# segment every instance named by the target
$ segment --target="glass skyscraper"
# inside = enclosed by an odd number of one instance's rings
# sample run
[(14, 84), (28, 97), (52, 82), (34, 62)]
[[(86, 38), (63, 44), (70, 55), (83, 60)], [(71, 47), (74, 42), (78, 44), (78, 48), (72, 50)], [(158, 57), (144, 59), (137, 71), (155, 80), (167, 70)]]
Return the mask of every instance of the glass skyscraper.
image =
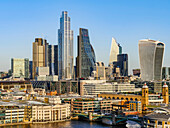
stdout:
[(144, 39), (139, 41), (139, 56), (141, 72), (141, 79), (145, 81), (156, 80), (161, 80), (162, 78), (162, 69), (163, 59), (165, 44), (162, 42), (148, 39)]
[(120, 75), (123, 76), (128, 76), (128, 54), (118, 54), (117, 57), (117, 67), (121, 68), (120, 69)]
[(92, 71), (93, 71), (96, 60), (94, 50), (91, 44), (90, 43), (89, 35), (88, 33), (88, 29), (81, 28), (79, 29), (78, 44), (78, 48), (77, 65), (77, 77), (80, 78), (86, 78), (90, 76)]
[(58, 73), (59, 79), (71, 79), (73, 76), (73, 32), (74, 31), (70, 30), (70, 17), (68, 17), (68, 13), (65, 11), (63, 11), (60, 19), (60, 29), (58, 31), (58, 61), (59, 61), (58, 63), (59, 69)]
[(50, 73), (50, 75), (58, 75), (58, 45), (48, 45), (48, 65)]
[(114, 38), (112, 38), (112, 42), (111, 47), (110, 56), (109, 63), (116, 62), (117, 60), (117, 56), (119, 53), (119, 48), (118, 44)]

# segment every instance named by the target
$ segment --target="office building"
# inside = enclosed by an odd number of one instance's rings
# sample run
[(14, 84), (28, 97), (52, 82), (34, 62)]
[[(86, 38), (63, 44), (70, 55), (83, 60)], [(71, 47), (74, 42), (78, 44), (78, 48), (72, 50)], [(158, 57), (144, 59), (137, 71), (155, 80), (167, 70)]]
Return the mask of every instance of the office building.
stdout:
[(96, 63), (95, 53), (93, 48), (91, 44), (90, 43), (89, 35), (88, 33), (88, 29), (81, 28), (79, 29), (78, 44), (78, 54), (76, 62), (77, 70), (77, 77), (80, 78), (88, 78), (91, 74), (92, 70), (93, 72), (95, 61)]
[(118, 54), (117, 57), (117, 61), (116, 64), (117, 62), (116, 68), (117, 66), (120, 70), (120, 76), (128, 76), (128, 54)]
[(63, 10), (62, 15), (60, 19), (60, 29), (58, 31), (58, 59), (59, 63), (58, 61), (59, 70), (58, 68), (59, 72), (59, 79), (68, 79), (66, 78), (71, 79), (73, 76), (73, 31), (69, 28), (71, 28), (70, 25), (70, 17), (68, 17), (68, 14), (65, 10), (64, 12)]
[(20, 59), (12, 58), (11, 61), (11, 66), (12, 76), (15, 77), (29, 78), (29, 59)]
[(48, 45), (48, 63), (49, 71), (50, 75), (58, 75), (58, 45)]
[(120, 92), (118, 93), (123, 92), (134, 92), (141, 91), (141, 89), (139, 89), (135, 88), (135, 84), (125, 83), (120, 83), (114, 82), (110, 83), (105, 81), (107, 80), (80, 80), (80, 94), (81, 96), (86, 95), (90, 95), (97, 96), (97, 94), (104, 93), (113, 93)]
[[(119, 53), (119, 48), (118, 44), (114, 38), (112, 38), (112, 42), (111, 47), (110, 56), (109, 63), (111, 63), (117, 61), (117, 56)], [(120, 49), (121, 49), (121, 48), (120, 47)]]
[(170, 74), (170, 67), (162, 67), (162, 79), (167, 80), (169, 80)]
[(36, 68), (39, 67), (44, 67), (48, 66), (48, 45), (47, 40), (41, 38), (37, 38), (36, 38), (34, 43), (33, 41), (33, 59), (32, 64), (33, 68), (32, 70), (32, 74), (33, 80), (36, 76)]
[(105, 66), (103, 62), (96, 62), (94, 67), (94, 71), (96, 71), (96, 73), (94, 77), (97, 79), (102, 79), (102, 80), (106, 79), (106, 77), (105, 72), (106, 74), (105, 70)]
[(133, 69), (133, 75), (136, 76), (140, 77), (140, 73), (141, 75), (140, 70), (141, 69)]
[(122, 54), (122, 46), (119, 44), (118, 43), (119, 49), (119, 54)]
[(139, 43), (139, 57), (140, 61), (141, 75), (141, 79), (145, 81), (156, 80), (161, 80), (162, 78), (162, 67), (163, 59), (165, 44), (163, 42), (147, 39), (143, 40), (140, 40)]
[(32, 65), (32, 61), (29, 61), (29, 78), (32, 79), (32, 72), (33, 66)]
[(59, 104), (52, 106), (48, 105), (32, 106), (32, 122), (53, 122), (58, 120), (62, 120), (69, 119), (70, 117), (70, 104)]

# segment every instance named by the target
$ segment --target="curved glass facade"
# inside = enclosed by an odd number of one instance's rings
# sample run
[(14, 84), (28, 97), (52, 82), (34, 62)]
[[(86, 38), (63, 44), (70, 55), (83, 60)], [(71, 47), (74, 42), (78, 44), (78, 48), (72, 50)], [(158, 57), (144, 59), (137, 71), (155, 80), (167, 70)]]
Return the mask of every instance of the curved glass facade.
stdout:
[(147, 39), (145, 40), (140, 40), (139, 43), (139, 55), (141, 71), (141, 79), (145, 81), (156, 80), (161, 80), (162, 76), (162, 69), (163, 59), (165, 44), (159, 41), (151, 40)]
[(86, 78), (90, 76), (92, 71), (93, 71), (94, 65), (96, 61), (95, 54), (94, 50), (91, 44), (90, 45), (90, 41), (88, 33), (88, 29), (86, 29), (80, 28), (79, 32), (78, 41), (78, 53), (77, 62), (78, 60), (77, 67), (77, 77), (80, 78)]

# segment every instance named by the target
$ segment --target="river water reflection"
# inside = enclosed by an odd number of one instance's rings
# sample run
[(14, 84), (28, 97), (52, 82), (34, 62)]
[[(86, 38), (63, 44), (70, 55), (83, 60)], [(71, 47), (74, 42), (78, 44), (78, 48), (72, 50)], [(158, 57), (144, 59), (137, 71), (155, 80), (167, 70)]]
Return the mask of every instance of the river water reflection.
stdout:
[(69, 121), (56, 123), (44, 124), (35, 124), (25, 125), (9, 126), (5, 126), (0, 128), (125, 128), (121, 126), (119, 127), (120, 126), (115, 127), (103, 125), (104, 124), (94, 122), (80, 121), (74, 120), (76, 121), (72, 120), (74, 121)]

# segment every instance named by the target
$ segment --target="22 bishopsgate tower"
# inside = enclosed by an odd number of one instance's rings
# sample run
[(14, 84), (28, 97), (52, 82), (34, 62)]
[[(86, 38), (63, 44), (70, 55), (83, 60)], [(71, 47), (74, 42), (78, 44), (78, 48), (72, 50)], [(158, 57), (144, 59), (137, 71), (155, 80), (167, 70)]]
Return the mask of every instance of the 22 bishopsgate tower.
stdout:
[(60, 19), (60, 29), (58, 31), (58, 58), (59, 56), (58, 60), (59, 62), (58, 64), (59, 68), (58, 72), (59, 70), (58, 76), (59, 74), (59, 79), (71, 79), (73, 76), (73, 32), (74, 31), (70, 30), (70, 17), (68, 17), (68, 13), (65, 11), (63, 11)]

